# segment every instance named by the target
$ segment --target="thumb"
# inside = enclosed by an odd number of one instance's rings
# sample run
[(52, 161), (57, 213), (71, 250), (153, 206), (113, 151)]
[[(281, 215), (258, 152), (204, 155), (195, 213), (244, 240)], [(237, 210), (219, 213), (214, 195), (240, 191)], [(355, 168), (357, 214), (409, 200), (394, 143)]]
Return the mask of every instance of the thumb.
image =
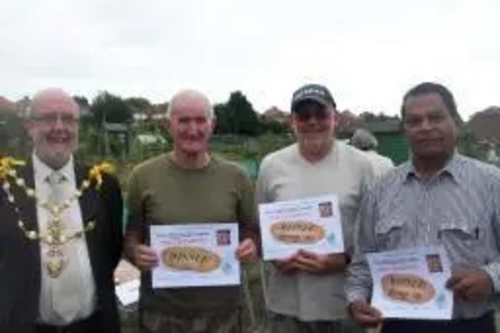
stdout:
[(365, 302), (360, 302), (352, 305), (354, 306), (351, 309), (351, 314), (357, 322), (363, 325), (373, 326), (378, 325), (381, 321), (383, 317), (382, 313), (379, 310)]
[(246, 250), (250, 248), (251, 248), (252, 244), (251, 240), (247, 239), (244, 240), (239, 244), (238, 249), (242, 250)]
[(446, 283), (446, 287), (449, 289), (453, 289), (455, 285), (459, 284), (467, 275), (466, 271), (462, 270), (457, 270), (453, 272), (451, 277), (450, 277)]
[(382, 313), (376, 308), (367, 303), (366, 303), (362, 305), (360, 309), (360, 312), (366, 315), (369, 315), (375, 317), (381, 317), (382, 315)]
[(299, 255), (303, 256), (303, 257), (311, 259), (315, 259), (316, 258), (316, 254), (312, 252), (306, 250), (300, 249), (298, 253), (299, 253)]

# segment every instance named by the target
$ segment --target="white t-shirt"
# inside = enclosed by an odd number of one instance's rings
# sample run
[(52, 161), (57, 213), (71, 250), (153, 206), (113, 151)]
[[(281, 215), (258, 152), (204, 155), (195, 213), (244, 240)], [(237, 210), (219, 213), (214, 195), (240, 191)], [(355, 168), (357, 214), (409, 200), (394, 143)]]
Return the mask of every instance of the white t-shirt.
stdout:
[(379, 177), (383, 176), (385, 173), (394, 167), (394, 164), (391, 159), (379, 154), (375, 151), (365, 151), (365, 153), (368, 158), (372, 164), (372, 166), (376, 176)]
[[(345, 245), (349, 252), (352, 247), (354, 223), (363, 193), (375, 178), (371, 164), (364, 153), (352, 147), (337, 141), (332, 150), (322, 161), (312, 164), (301, 156), (297, 143), (269, 155), (265, 157), (261, 165), (258, 178), (256, 192), (258, 202), (262, 203), (305, 198), (326, 194), (335, 194), (339, 196), (339, 201)], [(346, 305), (344, 293), (344, 273), (314, 275), (303, 272), (288, 276), (282, 275), (272, 267), (269, 279), (267, 304), (270, 310), (274, 312), (295, 317), (303, 321), (332, 321), (346, 317)]]

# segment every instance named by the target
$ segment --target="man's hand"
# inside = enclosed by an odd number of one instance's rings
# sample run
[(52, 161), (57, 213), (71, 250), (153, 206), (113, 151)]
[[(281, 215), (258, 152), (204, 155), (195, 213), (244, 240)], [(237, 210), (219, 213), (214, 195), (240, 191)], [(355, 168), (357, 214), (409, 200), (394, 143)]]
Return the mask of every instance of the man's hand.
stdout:
[(459, 298), (465, 301), (483, 301), (493, 294), (494, 289), (492, 281), (486, 272), (480, 269), (460, 269), (453, 272), (451, 277), (447, 283), (447, 287), (453, 291)]
[(252, 239), (248, 238), (247, 238), (240, 244), (236, 251), (236, 256), (240, 262), (245, 263), (253, 263), (257, 261), (258, 257), (257, 248), (254, 241)]
[(150, 270), (158, 265), (158, 259), (154, 249), (145, 245), (137, 244), (131, 249), (132, 261), (133, 263), (139, 270), (144, 271)]
[(381, 312), (364, 301), (356, 301), (348, 305), (350, 314), (355, 321), (360, 325), (366, 327), (375, 327), (379, 325), (382, 321), (382, 316)]
[(296, 257), (295, 262), (296, 262), (295, 266), (302, 271), (314, 274), (319, 274), (331, 272), (342, 271), (346, 266), (346, 258), (344, 254), (324, 255), (315, 254), (315, 253), (303, 250), (299, 250)]
[(289, 275), (294, 274), (298, 270), (296, 266), (296, 259), (297, 255), (295, 254), (287, 259), (271, 261), (275, 267), (281, 274), (285, 275)]

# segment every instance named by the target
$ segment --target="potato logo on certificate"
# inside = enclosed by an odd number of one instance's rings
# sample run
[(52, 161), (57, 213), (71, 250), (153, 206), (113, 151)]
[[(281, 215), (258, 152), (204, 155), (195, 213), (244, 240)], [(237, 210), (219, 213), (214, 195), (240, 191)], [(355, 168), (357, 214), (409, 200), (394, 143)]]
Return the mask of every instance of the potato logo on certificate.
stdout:
[(309, 221), (278, 221), (271, 224), (271, 233), (275, 240), (283, 243), (310, 244), (317, 243), (325, 237), (325, 229), (319, 225)]
[(418, 276), (410, 274), (388, 274), (383, 277), (381, 281), (383, 291), (387, 297), (397, 301), (407, 302), (413, 304), (420, 304), (425, 303), (432, 299), (435, 296), (436, 292), (431, 282)]
[(178, 270), (188, 270), (200, 272), (209, 272), (215, 270), (220, 266), (221, 260), (217, 253), (212, 252), (201, 247), (187, 246), (173, 246), (165, 248), (162, 252), (162, 260), (165, 265)]
[(453, 296), (451, 291), (446, 288), (446, 282), (451, 276), (450, 264), (445, 250), (440, 247), (421, 247), (394, 251), (367, 254), (367, 258), (373, 281), (373, 288), (372, 305), (381, 311), (385, 318), (420, 319), (451, 319), (453, 304)]

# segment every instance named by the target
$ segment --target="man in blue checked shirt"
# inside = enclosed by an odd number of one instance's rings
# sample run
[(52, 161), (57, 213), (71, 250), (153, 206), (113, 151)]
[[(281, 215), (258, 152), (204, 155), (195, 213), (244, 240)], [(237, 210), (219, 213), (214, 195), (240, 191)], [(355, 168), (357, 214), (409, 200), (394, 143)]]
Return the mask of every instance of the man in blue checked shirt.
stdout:
[[(358, 216), (355, 234), (355, 253), (349, 272), (346, 288), (349, 312), (358, 323), (365, 326), (377, 326), (382, 323), (382, 333), (404, 332), (447, 333), (473, 332), (478, 333), (495, 333), (494, 300), (500, 288), (500, 170), (493, 166), (460, 155), (456, 150), (459, 133), (460, 120), (453, 95), (447, 88), (439, 84), (426, 82), (418, 85), (410, 90), (403, 98), (402, 115), (405, 134), (412, 152), (412, 160), (392, 170), (373, 187), (364, 199)], [(446, 286), (454, 292), (453, 319), (445, 321), (427, 320), (384, 319), (379, 311), (370, 305), (372, 282), (365, 256), (368, 252), (380, 252), (429, 245), (442, 245), (447, 252), (451, 262), (452, 276)]]

